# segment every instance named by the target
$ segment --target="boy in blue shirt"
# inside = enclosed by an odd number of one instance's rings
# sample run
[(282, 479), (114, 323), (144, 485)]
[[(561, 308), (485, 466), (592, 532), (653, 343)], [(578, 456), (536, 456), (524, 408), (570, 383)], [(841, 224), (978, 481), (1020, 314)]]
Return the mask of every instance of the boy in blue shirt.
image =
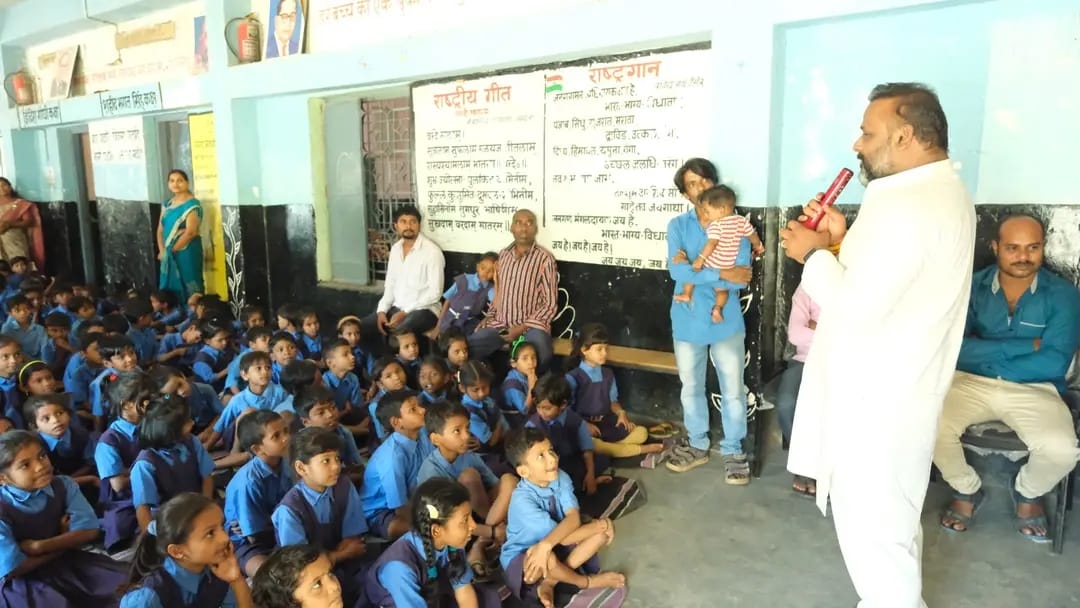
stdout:
[(246, 345), (242, 347), (238, 356), (231, 361), (227, 370), (225, 385), (225, 397), (226, 401), (234, 395), (240, 392), (246, 385), (241, 378), (240, 361), (245, 354), (251, 351), (270, 352), (270, 341), (273, 334), (269, 327), (257, 326), (248, 330), (245, 336)]
[(76, 295), (69, 301), (70, 310), (74, 311), (75, 317), (72, 323), (72, 329), (71, 343), (78, 347), (80, 346), (77, 339), (81, 327), (89, 321), (100, 320), (93, 302), (88, 297)]
[(0, 402), (2, 402), (2, 414), (13, 422), (15, 429), (27, 429), (22, 413), (23, 395), (18, 387), (17, 373), (22, 364), (23, 356), (18, 341), (8, 335), (0, 335)]
[(68, 317), (73, 323), (76, 318), (76, 315), (71, 305), (71, 301), (74, 296), (73, 290), (71, 285), (66, 283), (55, 283), (51, 290), (51, 296), (54, 306), (47, 310), (47, 314), (55, 312), (61, 313)]
[(409, 497), (416, 486), (419, 469), (427, 454), (419, 439), (420, 432), (424, 427), (424, 410), (416, 393), (409, 390), (388, 391), (379, 401), (375, 412), (384, 427), (393, 431), (373, 454), (365, 471), (362, 498), (364, 514), (371, 532), (392, 541), (410, 529)]
[(297, 345), (303, 357), (313, 361), (321, 368), (325, 368), (322, 339), (320, 332), (321, 327), (317, 313), (314, 309), (306, 308), (300, 311), (301, 331), (297, 336)]
[(0, 327), (0, 333), (10, 336), (18, 341), (23, 352), (30, 359), (40, 358), (42, 349), (46, 340), (46, 334), (43, 327), (34, 322), (34, 314), (32, 306), (28, 298), (22, 294), (15, 294), (7, 300), (9, 318)]
[(364, 413), (360, 389), (360, 381), (353, 371), (355, 364), (355, 358), (351, 347), (343, 340), (337, 340), (325, 350), (325, 359), (328, 370), (322, 374), (323, 385), (333, 392), (334, 401), (338, 410), (340, 421), (355, 435), (368, 435), (370, 428), (370, 418)]
[(544, 605), (552, 605), (555, 584), (566, 583), (583, 589), (593, 587), (624, 587), (625, 575), (615, 572), (598, 573), (599, 565), (595, 557), (600, 548), (611, 543), (614, 538), (614, 527), (610, 519), (604, 518), (582, 524), (573, 485), (568, 475), (559, 469), (559, 459), (546, 435), (540, 429), (526, 428), (512, 434), (507, 443), (507, 456), (521, 478), (510, 499), (507, 535), (500, 557), (507, 584), (517, 597), (523, 599), (536, 594)]
[(276, 384), (280, 384), (281, 380), (281, 372), (289, 363), (300, 358), (296, 340), (292, 334), (287, 331), (277, 331), (272, 336), (269, 343), (270, 349), (270, 355), (272, 362), (272, 381)]
[(230, 333), (229, 328), (225, 327), (214, 321), (204, 321), (198, 324), (204, 345), (197, 352), (193, 360), (192, 371), (201, 381), (212, 386), (220, 393), (224, 388), (224, 380), (230, 363), (234, 353), (229, 349)]
[(106, 366), (89, 385), (89, 398), (95, 422), (95, 430), (101, 432), (105, 429), (106, 419), (113, 409), (102, 389), (108, 378), (120, 372), (132, 371), (137, 369), (137, 357), (134, 345), (130, 339), (121, 335), (106, 335), (98, 340), (97, 348), (102, 360)]
[(71, 333), (71, 318), (63, 313), (54, 311), (45, 316), (44, 323), (46, 339), (42, 347), (41, 358), (53, 371), (55, 376), (61, 375), (72, 355), (75, 350), (69, 341)]
[(239, 465), (247, 461), (247, 454), (234, 445), (236, 421), (249, 410), (265, 410), (278, 412), (290, 424), (294, 413), (289, 396), (280, 386), (270, 382), (271, 371), (269, 355), (258, 351), (251, 351), (241, 358), (241, 374), (248, 386), (229, 401), (215, 424), (207, 443), (212, 446), (222, 439), (226, 450), (233, 452), (228, 456), (217, 461), (218, 468), (227, 468)]
[(80, 327), (77, 341), (81, 346), (81, 350), (75, 353), (67, 362), (62, 377), (64, 391), (72, 394), (73, 408), (89, 410), (89, 388), (92, 381), (99, 375), (103, 368), (103, 362), (98, 350), (98, 341), (105, 335), (99, 324), (87, 323)]
[(200, 324), (191, 324), (181, 332), (168, 333), (162, 336), (157, 348), (156, 361), (182, 369), (190, 369), (194, 361), (194, 356), (201, 346), (202, 338)]
[(291, 470), (287, 465), (290, 437), (288, 425), (278, 413), (270, 411), (257, 411), (243, 417), (237, 424), (237, 439), (240, 449), (251, 453), (252, 459), (238, 470), (227, 486), (225, 496), (225, 521), (239, 564), (248, 577), (252, 577), (277, 545), (271, 519), (273, 512), (292, 486)]
[(324, 386), (312, 385), (300, 390), (294, 401), (295, 410), (304, 427), (318, 427), (334, 431), (342, 441), (341, 461), (348, 471), (351, 479), (358, 484), (362, 479), (362, 466), (363, 462), (353, 435), (348, 429), (339, 423), (339, 413), (334, 401), (334, 394)]
[(163, 332), (168, 332), (186, 319), (186, 311), (179, 306), (179, 301), (176, 293), (168, 290), (159, 290), (151, 293), (150, 301), (153, 312), (153, 323), (156, 329)]
[(346, 476), (341, 475), (342, 467), (339, 456), (341, 441), (334, 432), (321, 428), (311, 427), (300, 430), (291, 440), (289, 459), (298, 482), (285, 496), (272, 515), (277, 544), (282, 547), (300, 544), (311, 544), (327, 554), (334, 567), (334, 573), (341, 585), (343, 605), (352, 607), (363, 592), (367, 564), (364, 560), (366, 549), (363, 537), (368, 531), (363, 514), (359, 495)]
[(124, 315), (130, 325), (127, 334), (134, 344), (139, 364), (145, 366), (153, 362), (158, 350), (157, 335), (153, 327), (152, 309), (149, 301), (138, 298), (131, 298), (124, 305)]

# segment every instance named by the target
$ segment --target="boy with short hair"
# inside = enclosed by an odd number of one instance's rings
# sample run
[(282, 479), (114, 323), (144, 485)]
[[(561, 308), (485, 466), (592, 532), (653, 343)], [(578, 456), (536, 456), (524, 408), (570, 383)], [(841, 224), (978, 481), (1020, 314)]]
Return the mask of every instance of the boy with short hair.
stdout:
[(269, 345), (270, 349), (270, 355), (272, 362), (272, 381), (278, 385), (281, 381), (281, 372), (289, 363), (299, 358), (299, 354), (295, 338), (292, 334), (284, 330), (275, 332), (270, 339)]
[(48, 310), (48, 313), (59, 312), (69, 317), (72, 322), (77, 318), (71, 305), (71, 300), (74, 296), (72, 286), (67, 283), (56, 282), (50, 291), (50, 296), (54, 304), (52, 308)]
[(158, 351), (157, 334), (153, 327), (153, 311), (148, 300), (140, 298), (131, 298), (124, 303), (124, 315), (130, 325), (127, 334), (134, 344), (139, 363), (144, 366), (152, 363)]
[(623, 574), (615, 572), (600, 572), (596, 555), (599, 549), (613, 541), (615, 532), (611, 519), (601, 518), (582, 525), (579, 508), (572, 482), (567, 474), (559, 469), (559, 459), (546, 435), (539, 429), (525, 428), (512, 434), (507, 443), (507, 455), (521, 479), (512, 494), (509, 507), (507, 537), (500, 556), (507, 584), (517, 597), (523, 599), (536, 594), (545, 606), (552, 606), (555, 584), (565, 583), (584, 589), (592, 587), (624, 587), (626, 580)]
[(73, 406), (78, 409), (85, 409), (89, 400), (89, 388), (92, 381), (99, 375), (103, 368), (103, 362), (98, 351), (98, 341), (105, 335), (99, 324), (84, 323), (77, 334), (77, 342), (81, 345), (80, 350), (72, 355), (65, 367), (62, 377), (64, 390), (72, 395)]
[(104, 432), (106, 420), (113, 408), (102, 388), (107, 378), (120, 372), (138, 370), (135, 346), (128, 337), (121, 335), (106, 335), (98, 340), (97, 348), (105, 367), (89, 385), (89, 398), (95, 423), (95, 431)]
[(71, 318), (62, 312), (54, 311), (45, 316), (44, 323), (46, 340), (42, 347), (41, 358), (53, 371), (55, 376), (60, 376), (75, 351), (69, 340), (71, 333)]
[(201, 347), (202, 337), (200, 324), (191, 324), (181, 332), (174, 332), (162, 336), (157, 348), (156, 360), (160, 363), (168, 364), (183, 370), (189, 370), (194, 362), (194, 356)]
[(248, 577), (254, 576), (257, 570), (277, 545), (271, 516), (292, 485), (292, 471), (286, 462), (289, 454), (290, 432), (286, 421), (277, 412), (261, 410), (242, 417), (237, 424), (237, 440), (239, 449), (250, 453), (252, 458), (237, 471), (226, 487), (225, 500), (225, 520), (238, 562)]
[(0, 335), (0, 402), (2, 402), (2, 415), (13, 422), (16, 429), (27, 429), (22, 413), (23, 395), (17, 385), (17, 373), (22, 361), (22, 352), (19, 342), (10, 336), (6, 335)]
[(342, 445), (337, 434), (322, 428), (311, 427), (300, 430), (291, 440), (289, 459), (298, 482), (285, 496), (272, 515), (277, 544), (282, 547), (298, 544), (311, 544), (327, 554), (334, 567), (333, 572), (341, 586), (343, 606), (353, 606), (363, 593), (367, 564), (364, 559), (366, 548), (363, 537), (368, 531), (361, 507), (361, 499), (352, 483), (343, 474), (339, 454)]
[(368, 526), (374, 534), (393, 540), (408, 531), (410, 527), (409, 497), (416, 486), (419, 469), (427, 454), (419, 439), (420, 433), (424, 426), (424, 410), (416, 392), (409, 390), (388, 391), (379, 401), (376, 410), (376, 415), (385, 428), (393, 430), (371, 456), (365, 471), (362, 498), (363, 508)]
[(230, 362), (225, 379), (225, 390), (226, 400), (239, 392), (246, 386), (243, 382), (240, 372), (240, 361), (243, 355), (251, 351), (270, 352), (270, 343), (273, 333), (270, 328), (263, 326), (256, 326), (247, 330), (244, 343), (238, 355)]
[(370, 430), (370, 419), (364, 412), (360, 390), (360, 381), (353, 371), (355, 364), (355, 357), (349, 344), (343, 340), (337, 340), (324, 351), (327, 370), (322, 375), (324, 386), (331, 390), (339, 413), (340, 422), (356, 435), (367, 435)]
[(207, 441), (207, 445), (213, 446), (221, 439), (225, 448), (233, 454), (216, 462), (219, 469), (238, 465), (246, 461), (246, 454), (235, 445), (235, 431), (237, 420), (250, 410), (266, 410), (278, 412), (291, 424), (294, 413), (288, 394), (279, 386), (270, 382), (270, 361), (267, 353), (252, 351), (242, 356), (240, 365), (242, 376), (248, 387), (233, 397), (225, 407), (213, 428), (213, 432)]
[[(336, 406), (333, 393), (324, 386), (313, 385), (302, 388), (295, 398), (294, 403), (296, 414), (300, 419), (304, 427), (317, 427), (331, 430), (338, 434), (342, 442), (341, 460), (344, 466), (350, 469), (350, 477), (354, 471), (358, 473), (362, 461), (360, 453), (352, 433), (345, 427), (339, 423), (339, 411)], [(363, 477), (357, 474), (357, 481)]]
[(203, 343), (194, 356), (191, 372), (203, 382), (212, 386), (219, 392), (224, 391), (224, 381), (227, 374), (228, 366), (234, 356), (229, 344), (230, 336), (230, 329), (219, 322), (214, 320), (205, 320), (196, 324), (199, 328)]
[(31, 359), (40, 358), (42, 349), (46, 340), (46, 333), (43, 327), (34, 322), (34, 311), (30, 300), (24, 294), (15, 294), (7, 300), (9, 318), (0, 328), (0, 333), (11, 337), (18, 341), (24, 354)]
[(80, 328), (87, 322), (96, 319), (100, 321), (100, 319), (97, 315), (97, 311), (92, 300), (87, 297), (76, 295), (69, 301), (70, 310), (74, 313), (75, 317), (72, 323), (71, 334), (71, 341), (72, 345), (81, 348), (77, 340)]
[(163, 332), (169, 332), (184, 320), (186, 316), (184, 309), (179, 306), (179, 299), (175, 292), (168, 290), (159, 290), (151, 293), (150, 301), (153, 312), (153, 320), (155, 328)]

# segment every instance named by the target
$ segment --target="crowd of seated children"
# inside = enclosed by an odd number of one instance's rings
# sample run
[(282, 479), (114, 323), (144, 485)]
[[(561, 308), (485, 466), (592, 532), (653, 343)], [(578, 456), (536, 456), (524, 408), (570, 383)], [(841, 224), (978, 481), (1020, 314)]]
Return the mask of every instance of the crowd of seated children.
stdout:
[(295, 412), (303, 428), (312, 427), (323, 428), (332, 431), (340, 437), (342, 447), (339, 455), (342, 465), (350, 478), (357, 483), (362, 479), (363, 473), (362, 459), (353, 433), (339, 422), (339, 411), (336, 405), (333, 392), (320, 384), (303, 387), (296, 395), (294, 401)]

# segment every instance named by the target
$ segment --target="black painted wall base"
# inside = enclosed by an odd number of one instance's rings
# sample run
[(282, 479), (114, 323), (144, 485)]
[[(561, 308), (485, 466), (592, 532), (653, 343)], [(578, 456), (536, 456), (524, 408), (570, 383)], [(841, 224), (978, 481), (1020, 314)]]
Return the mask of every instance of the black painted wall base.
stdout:
[(134, 201), (100, 198), (97, 205), (105, 286), (120, 289), (133, 288), (145, 293), (156, 288), (158, 271), (155, 233), (160, 212), (160, 204), (141, 201)]
[(86, 276), (82, 265), (83, 253), (83, 246), (79, 228), (78, 208), (76, 202), (59, 201), (51, 202), (37, 203), (40, 216), (45, 244), (45, 273), (68, 282), (83, 282)]

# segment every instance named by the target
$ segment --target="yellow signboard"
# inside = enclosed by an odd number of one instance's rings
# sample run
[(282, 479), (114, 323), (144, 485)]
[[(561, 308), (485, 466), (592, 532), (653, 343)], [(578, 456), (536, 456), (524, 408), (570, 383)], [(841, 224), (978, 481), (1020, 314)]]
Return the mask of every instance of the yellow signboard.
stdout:
[(208, 293), (218, 294), (224, 301), (228, 299), (224, 241), (218, 185), (218, 170), (213, 113), (189, 115), (190, 142), (192, 151), (193, 193), (201, 203), (203, 211), (202, 235), (203, 239), (203, 263), (205, 288)]

